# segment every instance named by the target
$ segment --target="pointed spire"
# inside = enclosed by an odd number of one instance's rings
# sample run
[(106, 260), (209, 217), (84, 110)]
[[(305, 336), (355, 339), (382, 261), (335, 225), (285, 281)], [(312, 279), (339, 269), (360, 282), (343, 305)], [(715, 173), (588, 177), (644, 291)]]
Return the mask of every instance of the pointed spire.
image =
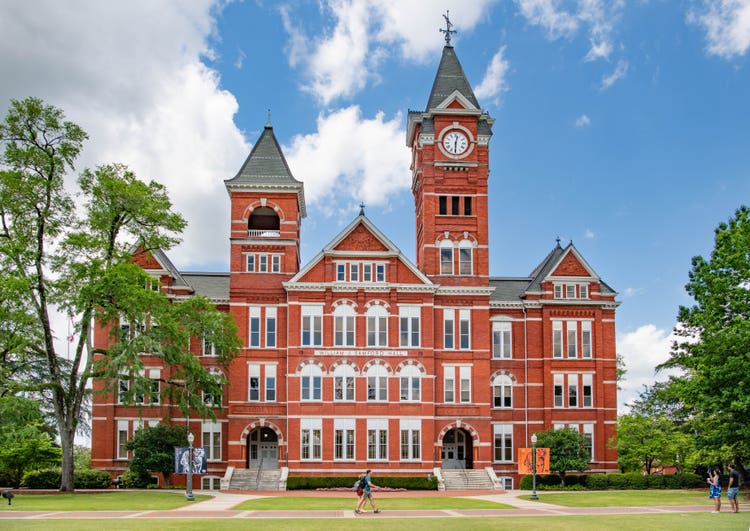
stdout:
[(477, 110), (481, 108), (468, 81), (461, 65), (452, 46), (446, 44), (443, 49), (441, 60), (436, 75), (429, 98), (426, 111), (436, 108), (447, 98), (456, 91), (457, 91), (476, 107)]

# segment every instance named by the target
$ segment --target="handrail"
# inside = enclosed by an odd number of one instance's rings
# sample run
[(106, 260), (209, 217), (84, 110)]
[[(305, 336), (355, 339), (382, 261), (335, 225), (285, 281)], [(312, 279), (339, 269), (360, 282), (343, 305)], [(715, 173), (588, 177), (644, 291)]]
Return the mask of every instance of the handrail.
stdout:
[(249, 229), (248, 232), (248, 237), (255, 238), (280, 238), (280, 230), (258, 229)]

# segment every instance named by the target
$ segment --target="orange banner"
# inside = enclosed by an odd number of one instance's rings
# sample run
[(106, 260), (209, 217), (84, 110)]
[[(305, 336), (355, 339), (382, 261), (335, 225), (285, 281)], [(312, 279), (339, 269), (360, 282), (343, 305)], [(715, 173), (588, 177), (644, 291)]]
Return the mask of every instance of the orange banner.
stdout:
[[(533, 474), (532, 448), (518, 448), (518, 474)], [(550, 474), (550, 448), (536, 448), (536, 474)]]

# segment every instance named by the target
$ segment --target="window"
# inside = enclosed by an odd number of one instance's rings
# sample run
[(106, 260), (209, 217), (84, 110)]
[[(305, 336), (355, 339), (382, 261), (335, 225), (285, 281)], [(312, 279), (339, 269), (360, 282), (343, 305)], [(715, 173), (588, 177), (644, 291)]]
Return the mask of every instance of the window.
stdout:
[(582, 407), (587, 408), (593, 407), (593, 374), (582, 374)]
[(454, 349), (454, 345), (455, 323), (455, 310), (446, 309), (443, 311), (444, 329), (444, 349)]
[(471, 216), (472, 214), (472, 199), (470, 196), (466, 196), (465, 198), (464, 196), (464, 215), (467, 216)]
[(568, 374), (568, 407), (573, 408), (578, 407), (578, 386), (577, 375)]
[(579, 287), (580, 294), (579, 294), (581, 299), (587, 299), (589, 298), (588, 289), (588, 285), (586, 284), (580, 284)]
[(268, 270), (268, 256), (264, 254), (260, 254), (262, 255), (258, 255), (258, 271), (261, 272), (267, 272)]
[(306, 401), (317, 401), (321, 399), (322, 372), (320, 366), (309, 364), (304, 366), (301, 372), (301, 400)]
[(302, 318), (302, 331), (301, 346), (321, 346), (322, 342), (322, 306), (302, 306), (301, 310)]
[(447, 215), (447, 197), (445, 196), (439, 196), (439, 215)]
[(400, 458), (402, 461), (421, 460), (421, 421), (418, 419), (400, 419)]
[(260, 400), (260, 364), (248, 364), (248, 401), (252, 402)]
[(265, 340), (267, 348), (276, 348), (276, 337), (277, 309), (274, 307), (267, 307), (265, 310), (265, 320), (266, 324), (265, 331)]
[(506, 375), (499, 375), (494, 378), (492, 386), (493, 386), (493, 407), (498, 408), (512, 408), (512, 381), (510, 377)]
[(118, 381), (118, 396), (117, 398), (118, 404), (128, 404), (128, 394), (130, 387), (130, 381), (125, 378), (120, 378)]
[(554, 374), (554, 407), (563, 407), (564, 375), (560, 374)]
[(444, 366), (444, 377), (443, 381), (444, 387), (444, 403), (455, 403), (455, 366)]
[(155, 405), (160, 404), (160, 380), (159, 382), (160, 374), (154, 374), (154, 370), (152, 370), (149, 393), (150, 404)]
[(376, 264), (376, 282), (385, 282), (385, 264)]
[(268, 402), (276, 402), (276, 365), (272, 364), (266, 364), (264, 368), (265, 368), (265, 400)]
[(409, 365), (402, 368), (400, 372), (400, 401), (420, 401), (420, 388), (421, 374), (418, 368), (413, 365)]
[(553, 331), (552, 329), (553, 337), (553, 358), (562, 358), (562, 321), (553, 321), (552, 323)]
[(355, 311), (350, 305), (338, 305), (333, 312), (334, 320), (334, 346), (355, 346)]
[(338, 365), (334, 371), (334, 401), (353, 401), (355, 398), (355, 371), (353, 367), (349, 365)]
[(246, 256), (246, 268), (247, 272), (255, 272), (255, 255), (253, 254), (249, 254), (247, 255)]
[(501, 462), (513, 461), (513, 424), (494, 424), (494, 461)]
[(363, 276), (362, 281), (365, 282), (371, 282), (372, 280), (372, 264), (363, 264)]
[(584, 439), (584, 447), (588, 453), (590, 457), (589, 461), (594, 461), (594, 448), (593, 444), (594, 428), (594, 424), (582, 424)]
[(128, 459), (128, 452), (127, 448), (128, 436), (128, 420), (117, 420), (117, 459)]
[(576, 297), (576, 285), (574, 284), (566, 284), (565, 286), (566, 294), (566, 298), (569, 299), (575, 299)]
[(336, 265), (336, 272), (337, 270), (336, 280), (340, 282), (344, 282), (346, 279), (346, 264), (342, 263), (340, 263)]
[(589, 359), (592, 357), (592, 344), (591, 325), (591, 321), (582, 321), (581, 324), (581, 357)]
[(472, 254), (473, 244), (468, 240), (462, 240), (459, 244), (459, 275), (473, 275), (473, 261)]
[(451, 214), (455, 216), (460, 215), (460, 197), (454, 195), (451, 199)]
[(493, 357), (495, 359), (512, 359), (512, 323), (503, 321), (503, 322), (496, 321), (492, 323)]
[(350, 269), (350, 282), (358, 282), (359, 280), (359, 264), (357, 263), (351, 263), (350, 265), (349, 263)]
[(557, 299), (562, 299), (563, 297), (563, 286), (560, 284), (554, 284), (554, 298)]
[(460, 349), (466, 350), (471, 348), (470, 341), (470, 310), (466, 309), (460, 309), (459, 312), (459, 341)]
[(280, 255), (272, 255), (271, 258), (272, 262), (271, 263), (271, 268), (272, 272), (276, 273), (280, 272)]
[(387, 328), (388, 311), (383, 306), (377, 305), (367, 309), (367, 346), (384, 347), (388, 345)]
[(212, 356), (210, 357), (216, 356), (216, 352), (215, 345), (211, 340), (211, 339), (204, 335), (202, 339), (202, 352), (201, 352), (203, 356)]
[(399, 310), (400, 336), (400, 347), (420, 347), (420, 307), (409, 307), (401, 306)]
[(388, 460), (388, 419), (368, 419), (367, 424), (367, 460)]
[(202, 446), (206, 453), (206, 459), (209, 461), (221, 461), (221, 448), (222, 444), (221, 439), (221, 424), (217, 422), (203, 421), (202, 426)]
[(566, 322), (567, 330), (567, 354), (568, 358), (577, 358), (577, 322), (571, 321)]
[(445, 275), (453, 275), (453, 244), (448, 240), (442, 240), (440, 244), (440, 274)]
[(334, 460), (341, 461), (341, 460), (352, 461), (355, 459), (355, 419), (334, 419)]
[(301, 435), (300, 439), (301, 449), (300, 455), (302, 460), (320, 460), (322, 455), (322, 440), (321, 436), (322, 430), (322, 419), (301, 419)]
[(204, 404), (210, 407), (215, 407), (221, 405), (221, 395), (217, 396), (210, 392), (202, 391), (202, 400)]
[(248, 347), (260, 347), (260, 307), (249, 307), (249, 336)]
[(460, 402), (465, 403), (471, 402), (471, 366), (461, 366), (459, 369)]
[(367, 371), (367, 401), (388, 401), (387, 389), (388, 377), (387, 369), (382, 365), (372, 365)]

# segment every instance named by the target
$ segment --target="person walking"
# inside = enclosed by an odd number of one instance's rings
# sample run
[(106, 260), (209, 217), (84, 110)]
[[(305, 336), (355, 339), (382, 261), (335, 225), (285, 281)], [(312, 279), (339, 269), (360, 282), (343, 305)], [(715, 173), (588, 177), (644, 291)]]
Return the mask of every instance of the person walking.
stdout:
[(707, 480), (707, 482), (709, 485), (709, 498), (714, 500), (714, 511), (711, 513), (719, 513), (721, 506), (721, 494), (720, 475), (717, 467), (713, 467), (710, 472), (710, 475)]
[(734, 464), (728, 464), (729, 472), (728, 493), (728, 498), (732, 512), (737, 514), (739, 510), (738, 498), (740, 481), (740, 475)]
[(355, 509), (355, 513), (359, 513), (359, 507), (361, 503), (364, 490), (364, 484), (363, 480), (364, 478), (364, 474), (360, 474), (357, 479), (355, 483), (355, 488), (357, 496), (357, 503)]
[(371, 471), (369, 468), (365, 473), (363, 478), (360, 484), (362, 485), (363, 493), (355, 511), (356, 514), (363, 514), (367, 512), (363, 509), (368, 499), (369, 501), (374, 513), (380, 513), (375, 504), (372, 497), (372, 492), (371, 490), (374, 486), (371, 477)]

